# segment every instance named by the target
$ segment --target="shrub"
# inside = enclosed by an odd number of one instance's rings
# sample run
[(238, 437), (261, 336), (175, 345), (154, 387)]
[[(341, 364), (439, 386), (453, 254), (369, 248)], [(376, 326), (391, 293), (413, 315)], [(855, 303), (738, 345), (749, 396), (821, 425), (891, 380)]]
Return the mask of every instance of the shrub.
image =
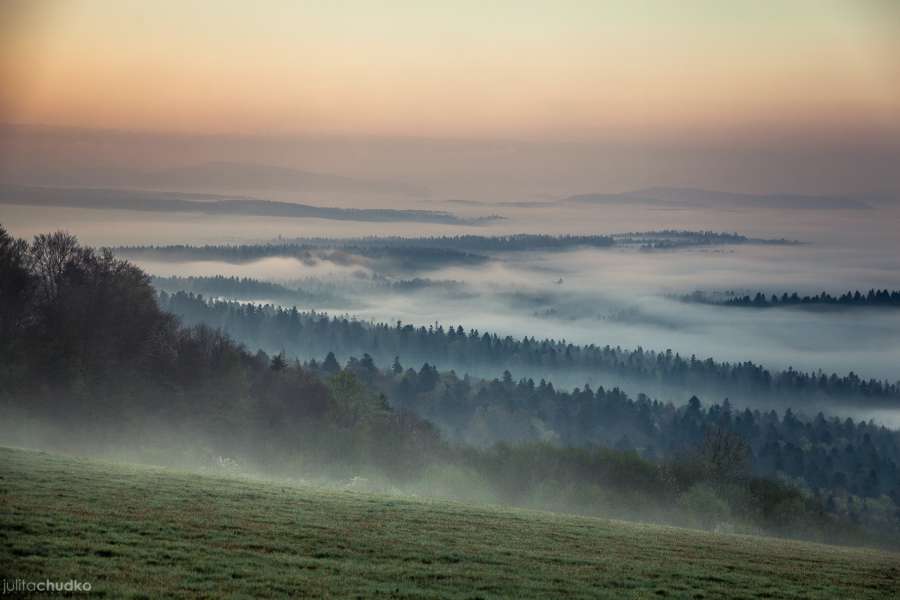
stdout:
[(705, 483), (701, 483), (693, 486), (678, 498), (678, 506), (683, 512), (683, 517), (688, 525), (708, 529), (721, 528), (729, 525), (731, 518), (731, 510), (727, 502), (717, 494), (713, 487)]

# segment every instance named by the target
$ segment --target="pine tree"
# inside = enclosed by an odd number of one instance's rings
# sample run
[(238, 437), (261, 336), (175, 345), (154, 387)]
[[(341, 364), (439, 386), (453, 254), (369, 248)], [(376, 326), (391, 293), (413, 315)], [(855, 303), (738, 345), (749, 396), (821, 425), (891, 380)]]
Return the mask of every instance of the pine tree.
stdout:
[(323, 362), (322, 367), (323, 371), (330, 374), (334, 374), (339, 372), (341, 368), (333, 352), (329, 352)]

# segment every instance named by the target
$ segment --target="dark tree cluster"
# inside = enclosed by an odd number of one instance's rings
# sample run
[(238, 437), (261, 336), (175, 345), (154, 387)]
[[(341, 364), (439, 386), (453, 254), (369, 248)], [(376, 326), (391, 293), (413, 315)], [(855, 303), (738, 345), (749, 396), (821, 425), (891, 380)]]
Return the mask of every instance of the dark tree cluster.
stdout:
[(778, 239), (769, 239), (751, 238), (735, 233), (708, 231), (674, 230), (661, 230), (657, 231), (622, 233), (611, 236), (617, 245), (632, 246), (637, 246), (644, 250), (668, 250), (700, 246), (745, 244), (788, 245), (798, 244), (798, 242), (782, 238)]
[(372, 247), (438, 248), (472, 252), (510, 252), (540, 250), (548, 251), (570, 249), (578, 247), (608, 247), (614, 245), (615, 241), (611, 236), (597, 235), (560, 235), (534, 234), (514, 234), (493, 236), (465, 235), (414, 238), (390, 236), (353, 239), (299, 238), (290, 241), (300, 244), (313, 244), (334, 247), (361, 244)]
[(641, 246), (649, 248), (670, 248), (747, 243), (789, 243), (785, 240), (760, 240), (733, 233), (706, 231), (663, 230), (610, 235), (566, 235), (520, 234), (497, 236), (460, 235), (456, 236), (422, 237), (306, 238), (289, 239), (279, 238), (270, 244), (218, 245), (194, 246), (188, 245), (119, 247), (115, 249), (116, 254), (128, 258), (149, 258), (174, 261), (201, 260), (218, 260), (233, 263), (245, 263), (269, 257), (291, 257), (306, 261), (321, 259), (339, 261), (342, 257), (355, 256), (402, 264), (409, 268), (439, 267), (445, 265), (476, 265), (490, 260), (489, 253), (569, 250), (581, 247), (604, 248), (615, 246)]
[(477, 252), (505, 252), (539, 250), (562, 250), (580, 247), (593, 247), (604, 248), (616, 245), (669, 244), (673, 246), (697, 246), (750, 243), (779, 244), (790, 244), (797, 243), (784, 239), (767, 239), (751, 238), (735, 233), (704, 230), (681, 230), (667, 229), (654, 231), (620, 233), (607, 235), (570, 235), (521, 234), (490, 236), (466, 235), (410, 238), (393, 236), (361, 238), (357, 239), (301, 238), (286, 240), (279, 238), (279, 242), (289, 241), (300, 244), (312, 244), (335, 247), (361, 242), (368, 246), (378, 245), (385, 246), (445, 248)]
[(440, 451), (441, 441), (434, 427), (411, 414), (393, 411), (379, 394), (359, 383), (349, 372), (323, 379), (278, 355), (274, 359), (261, 352), (251, 353), (221, 332), (202, 325), (186, 327), (158, 307), (156, 294), (146, 273), (106, 251), (99, 252), (80, 246), (74, 237), (63, 233), (37, 236), (31, 244), (13, 238), (0, 227), (0, 405), (5, 427), (16, 421), (54, 423), (77, 447), (99, 448), (114, 442), (128, 444), (163, 431), (181, 431), (185, 440), (196, 436), (222, 455), (237, 453), (270, 464), (300, 452), (322, 467), (344, 465), (353, 470), (368, 463), (388, 473), (401, 475)]
[(489, 261), (488, 257), (470, 252), (442, 247), (397, 246), (370, 244), (361, 242), (330, 246), (312, 244), (211, 245), (203, 246), (178, 245), (168, 246), (140, 246), (115, 248), (115, 255), (130, 259), (150, 259), (170, 261), (220, 261), (239, 264), (274, 257), (294, 258), (308, 264), (326, 261), (348, 266), (368, 264), (373, 260), (378, 268), (386, 270), (400, 270), (411, 271), (437, 268), (448, 265), (477, 265)]
[(282, 285), (250, 278), (226, 277), (217, 274), (217, 276), (159, 277), (151, 277), (151, 283), (156, 289), (172, 293), (180, 291), (214, 297), (219, 297), (243, 300), (253, 300), (266, 299), (274, 302), (293, 303), (302, 303), (319, 302), (331, 299), (332, 294), (316, 293), (310, 292), (304, 289), (292, 289)]
[[(480, 486), (502, 502), (713, 527), (727, 522), (771, 533), (845, 542), (896, 542), (896, 517), (874, 509), (874, 493), (889, 484), (891, 468), (868, 457), (888, 457), (889, 437), (869, 424), (803, 422), (789, 415), (731, 413), (724, 406), (703, 409), (696, 400), (681, 408), (628, 397), (619, 390), (556, 392), (549, 383), (515, 382), (510, 374), (491, 382), (465, 380), (426, 364), (417, 371), (405, 369), (399, 360), (382, 372), (367, 354), (341, 365), (332, 352), (321, 362), (302, 364), (283, 353), (250, 352), (220, 331), (204, 325), (186, 326), (160, 308), (147, 274), (108, 252), (81, 247), (73, 237), (62, 233), (38, 236), (30, 243), (15, 239), (0, 227), (0, 432), (6, 439), (21, 427), (32, 433), (49, 427), (48, 447), (89, 451), (181, 444), (240, 459), (270, 473), (307, 475), (318, 470), (346, 477), (370, 469), (397, 482), (451, 485), (454, 492)], [(525, 410), (545, 442), (484, 447), (446, 443), (436, 426), (418, 415), (433, 414), (449, 432), (463, 427), (476, 437)], [(816, 498), (785, 482), (759, 477), (754, 468), (807, 478), (819, 455), (846, 478), (831, 477), (832, 493)], [(273, 330), (294, 326), (298, 312), (252, 309), (240, 318), (257, 317)], [(610, 448), (597, 447), (615, 428), (628, 432)], [(648, 459), (650, 439), (661, 453), (675, 447), (672, 458)], [(856, 464), (875, 473), (878, 482), (857, 478)], [(747, 436), (743, 429), (756, 425), (764, 433)], [(583, 447), (562, 447), (571, 441)]]
[(715, 243), (741, 243), (749, 241), (751, 239), (734, 232), (718, 232), (710, 230), (686, 230), (666, 229), (662, 230), (639, 232), (628, 232), (614, 235), (614, 239), (629, 240), (636, 240), (640, 241), (652, 238), (653, 239), (665, 238), (675, 240), (689, 240), (698, 243), (712, 244)]
[(765, 308), (798, 306), (805, 307), (834, 307), (838, 308), (851, 307), (900, 307), (900, 291), (884, 289), (871, 289), (867, 292), (849, 291), (840, 295), (832, 295), (826, 292), (822, 292), (816, 295), (801, 295), (796, 292), (789, 294), (785, 292), (780, 296), (773, 294), (768, 297), (763, 292), (758, 292), (754, 295), (733, 296), (725, 299), (719, 299), (711, 298), (699, 292), (683, 297), (685, 301), (736, 307)]
[(206, 323), (223, 329), (246, 344), (307, 358), (321, 356), (330, 351), (342, 356), (369, 354), (383, 364), (396, 356), (411, 360), (423, 360), (461, 370), (489, 367), (520, 372), (537, 368), (553, 373), (586, 372), (606, 374), (638, 387), (663, 385), (680, 391), (689, 390), (698, 395), (770, 404), (785, 403), (796, 407), (851, 401), (868, 406), (894, 406), (900, 399), (900, 383), (861, 378), (853, 372), (843, 375), (798, 371), (791, 368), (775, 372), (752, 362), (719, 362), (709, 358), (683, 357), (677, 353), (594, 345), (575, 345), (562, 340), (503, 337), (491, 333), (452, 327), (376, 323), (270, 306), (256, 306), (223, 301), (210, 302), (189, 293), (161, 294), (161, 305), (189, 323)]
[[(500, 441), (511, 443), (545, 441), (565, 446), (600, 446), (635, 451), (649, 460), (671, 459), (703, 444), (709, 431), (731, 432), (746, 444), (748, 465), (759, 476), (790, 478), (815, 493), (849, 495), (872, 499), (887, 496), (900, 507), (900, 432), (868, 422), (826, 416), (820, 412), (813, 418), (801, 418), (789, 408), (783, 412), (733, 409), (729, 401), (704, 407), (695, 395), (683, 406), (655, 401), (640, 393), (633, 399), (618, 388), (593, 390), (589, 386), (569, 392), (555, 389), (552, 383), (524, 378), (516, 382), (507, 370), (502, 378), (489, 381), (440, 372), (427, 362), (418, 369), (404, 369), (398, 358), (384, 375), (375, 370), (370, 356), (362, 363), (351, 359), (348, 367), (382, 391), (399, 409), (411, 411), (436, 424), (451, 437), (477, 446), (488, 446)], [(323, 368), (313, 361), (311, 369)]]
[(417, 277), (405, 279), (395, 279), (377, 275), (370, 277), (354, 277), (350, 285), (311, 277), (300, 279), (285, 285), (249, 278), (216, 276), (189, 276), (151, 277), (151, 283), (157, 290), (170, 294), (181, 292), (212, 298), (220, 298), (232, 300), (269, 301), (280, 304), (313, 306), (324, 305), (331, 308), (354, 306), (355, 294), (373, 294), (437, 290), (448, 293), (465, 293), (463, 284), (454, 280), (439, 280)]
[(343, 368), (330, 352), (323, 361), (310, 360), (303, 367), (324, 376), (347, 371), (388, 397), (397, 411), (412, 412), (434, 424), (450, 439), (469, 449), (464, 462), (492, 481), (504, 500), (515, 502), (549, 485), (577, 488), (600, 486), (592, 492), (616, 505), (632, 503), (644, 510), (649, 506), (629, 495), (636, 493), (675, 502), (692, 497), (694, 486), (707, 486), (715, 497), (743, 512), (755, 515), (771, 529), (776, 521), (788, 528), (795, 526), (797, 517), (842, 521), (885, 533), (900, 534), (900, 433), (878, 425), (816, 414), (812, 419), (799, 418), (790, 408), (783, 412), (733, 409), (728, 401), (706, 407), (694, 396), (683, 406), (655, 401), (640, 393), (635, 400), (618, 389), (559, 391), (549, 381), (515, 380), (507, 370), (500, 379), (484, 380), (458, 376), (426, 363), (418, 369), (405, 368), (397, 357), (388, 369), (380, 370), (371, 356), (351, 357)]

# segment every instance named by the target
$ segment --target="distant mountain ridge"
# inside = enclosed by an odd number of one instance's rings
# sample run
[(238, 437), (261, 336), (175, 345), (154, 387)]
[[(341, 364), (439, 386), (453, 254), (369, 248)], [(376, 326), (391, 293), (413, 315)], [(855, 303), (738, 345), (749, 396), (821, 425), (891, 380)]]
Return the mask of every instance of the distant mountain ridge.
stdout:
[(622, 193), (603, 193), (574, 195), (563, 199), (562, 203), (589, 205), (628, 205), (641, 204), (661, 206), (700, 207), (811, 209), (852, 209), (857, 210), (872, 209), (871, 205), (851, 197), (792, 194), (755, 194), (715, 191), (693, 188), (679, 188), (653, 187)]
[(445, 212), (421, 210), (335, 208), (266, 200), (248, 197), (222, 196), (210, 194), (186, 194), (182, 193), (111, 189), (35, 187), (6, 184), (0, 184), (0, 204), (157, 212), (191, 212), (217, 215), (260, 216), (294, 218), (317, 218), (338, 220), (388, 222), (392, 221), (421, 222), (460, 225), (475, 225), (500, 219), (496, 216), (467, 219)]

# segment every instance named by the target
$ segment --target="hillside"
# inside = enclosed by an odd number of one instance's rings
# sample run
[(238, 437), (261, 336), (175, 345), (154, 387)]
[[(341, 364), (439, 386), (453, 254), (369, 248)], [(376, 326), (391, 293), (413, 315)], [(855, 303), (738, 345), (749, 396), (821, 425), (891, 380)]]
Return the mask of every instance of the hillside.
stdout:
[(7, 579), (56, 580), (76, 579), (92, 583), (92, 592), (117, 597), (279, 596), (402, 597), (607, 597), (640, 596), (767, 598), (886, 597), (900, 589), (900, 554), (755, 537), (719, 534), (548, 513), (352, 492), (177, 472), (159, 468), (120, 465), (19, 450), (0, 449), (0, 574)]
[[(181, 464), (183, 456), (228, 456), (259, 473), (285, 477), (325, 476), (348, 479), (359, 473), (411, 493), (441, 485), (445, 495), (464, 502), (474, 498), (512, 506), (707, 529), (898, 549), (896, 432), (870, 424), (818, 417), (803, 423), (792, 413), (733, 412), (726, 403), (704, 407), (695, 396), (683, 408), (598, 387), (559, 393), (551, 383), (516, 380), (507, 371), (501, 380), (473, 381), (424, 363), (417, 372), (395, 360), (389, 369), (379, 369), (371, 355), (349, 356), (343, 367), (334, 355), (359, 333), (347, 320), (333, 321), (322, 331), (314, 314), (299, 337), (300, 314), (295, 311), (268, 314), (255, 322), (261, 343), (275, 329), (295, 338), (329, 339), (324, 360), (294, 361), (290, 346), (271, 357), (250, 339), (246, 347), (206, 325), (188, 326), (161, 309), (148, 275), (108, 251), (85, 248), (64, 232), (38, 236), (30, 243), (10, 237), (0, 226), (0, 290), (0, 350), (0, 444), (93, 455), (146, 457), (152, 450), (154, 464)], [(514, 349), (507, 339), (454, 330), (397, 327), (380, 327), (392, 336), (438, 341), (448, 354), (470, 346), (489, 359)], [(263, 309), (248, 307), (238, 320), (245, 324)], [(558, 357), (571, 357), (577, 349), (558, 343)], [(533, 339), (521, 341), (522, 347), (537, 348)], [(321, 335), (334, 325), (339, 336)], [(689, 365), (675, 354), (672, 364)]]
[(304, 219), (311, 218), (365, 222), (415, 222), (466, 225), (482, 224), (500, 218), (495, 216), (472, 219), (461, 218), (447, 212), (382, 208), (339, 208), (268, 200), (260, 198), (206, 194), (192, 194), (164, 191), (148, 191), (131, 189), (36, 187), (0, 183), (0, 205), (21, 205), (35, 207), (57, 207), (83, 209), (112, 210), (164, 213), (193, 213), (214, 216), (248, 216)]

